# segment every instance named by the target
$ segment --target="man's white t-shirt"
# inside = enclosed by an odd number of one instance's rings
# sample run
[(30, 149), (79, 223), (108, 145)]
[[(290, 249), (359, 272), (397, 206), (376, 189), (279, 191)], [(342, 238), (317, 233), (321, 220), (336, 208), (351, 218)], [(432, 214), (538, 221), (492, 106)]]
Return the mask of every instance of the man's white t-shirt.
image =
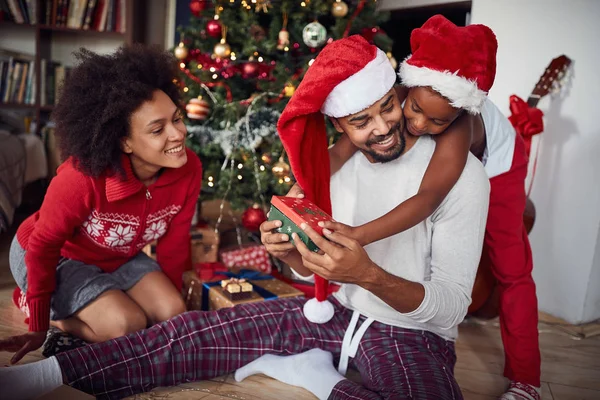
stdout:
[[(489, 181), (482, 164), (470, 154), (466, 165), (460, 178), (439, 208), (426, 220), (406, 231), (365, 246), (368, 255), (376, 264), (391, 274), (413, 281), (422, 283), (425, 289), (425, 296), (421, 305), (411, 313), (403, 314), (397, 311), (370, 292), (356, 285), (343, 284), (335, 296), (343, 305), (377, 321), (387, 324), (406, 328), (431, 331), (449, 340), (457, 338), (457, 325), (463, 320), (471, 301), (470, 295), (480, 258), (486, 222), (489, 197)], [(331, 195), (333, 216), (337, 221), (353, 226), (365, 224), (389, 212), (402, 202), (416, 194), (435, 148), (435, 141), (429, 137), (420, 137), (410, 150), (395, 160), (387, 163), (370, 163), (362, 153), (358, 152), (331, 178)]]

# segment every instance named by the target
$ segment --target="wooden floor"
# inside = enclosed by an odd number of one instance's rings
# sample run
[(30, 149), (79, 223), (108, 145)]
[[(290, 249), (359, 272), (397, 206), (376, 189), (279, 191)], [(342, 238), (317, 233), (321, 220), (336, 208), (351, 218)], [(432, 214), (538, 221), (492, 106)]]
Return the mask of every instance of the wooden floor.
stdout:
[[(583, 339), (579, 336), (569, 333), (568, 329), (548, 323), (540, 323), (540, 342), (542, 354), (542, 387), (544, 400), (585, 400), (600, 399), (600, 336), (593, 336)], [(460, 337), (456, 345), (458, 361), (454, 372), (467, 400), (494, 399), (503, 392), (507, 383), (502, 376), (503, 366), (503, 352), (497, 321), (486, 322), (470, 320), (460, 325)], [(288, 386), (262, 376), (252, 377), (240, 384), (236, 383), (231, 375), (205, 382), (183, 385), (175, 388), (159, 389), (153, 392), (131, 397), (137, 399), (243, 399), (248, 400), (315, 399), (312, 395), (302, 389)], [(12, 305), (11, 294), (15, 285), (8, 267), (8, 250), (11, 239), (7, 234), (0, 238), (0, 338), (26, 331), (26, 326), (23, 322), (23, 315)], [(24, 362), (31, 362), (42, 358), (41, 353), (37, 352), (25, 357)], [(11, 355), (7, 353), (0, 353), (0, 365), (7, 365)]]

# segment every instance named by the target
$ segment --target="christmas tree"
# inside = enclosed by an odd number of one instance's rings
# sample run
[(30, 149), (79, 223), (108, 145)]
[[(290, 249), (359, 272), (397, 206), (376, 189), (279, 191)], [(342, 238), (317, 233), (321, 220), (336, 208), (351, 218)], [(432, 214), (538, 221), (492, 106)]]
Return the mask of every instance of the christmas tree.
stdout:
[[(395, 65), (391, 52), (392, 42), (378, 26), (389, 18), (389, 14), (376, 11), (376, 0), (213, 0), (192, 0), (189, 5), (193, 15), (188, 26), (178, 28), (182, 40), (173, 52), (180, 61), (181, 76), (180, 82), (187, 104), (188, 146), (200, 156), (204, 169), (202, 199), (227, 198), (234, 209), (243, 210), (254, 204), (266, 206), (272, 195), (285, 195), (294, 181), (275, 127), (281, 112), (318, 52), (331, 41), (354, 34), (360, 34), (386, 52)], [(331, 141), (336, 132), (330, 127)]]

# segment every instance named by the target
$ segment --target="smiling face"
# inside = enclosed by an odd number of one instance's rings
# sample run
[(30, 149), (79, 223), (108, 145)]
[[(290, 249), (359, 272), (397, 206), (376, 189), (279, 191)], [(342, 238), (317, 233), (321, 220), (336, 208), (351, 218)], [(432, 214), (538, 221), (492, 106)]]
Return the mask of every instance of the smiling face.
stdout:
[(179, 168), (186, 164), (187, 158), (185, 147), (186, 128), (183, 122), (181, 111), (163, 91), (157, 90), (150, 101), (144, 103), (130, 116), (130, 135), (122, 141), (122, 148), (125, 153), (129, 154), (135, 174), (141, 180), (151, 179), (162, 168)]
[(406, 145), (404, 129), (405, 125), (401, 107), (394, 89), (392, 89), (371, 107), (359, 112), (342, 118), (332, 119), (333, 124), (338, 132), (345, 132), (354, 145), (360, 149), (371, 162), (389, 162), (399, 157), (403, 152)]
[(444, 132), (449, 125), (461, 114), (462, 110), (451, 106), (448, 100), (429, 87), (414, 87), (409, 90), (403, 110), (406, 123), (407, 130), (411, 135), (418, 136), (429, 134), (436, 135)]

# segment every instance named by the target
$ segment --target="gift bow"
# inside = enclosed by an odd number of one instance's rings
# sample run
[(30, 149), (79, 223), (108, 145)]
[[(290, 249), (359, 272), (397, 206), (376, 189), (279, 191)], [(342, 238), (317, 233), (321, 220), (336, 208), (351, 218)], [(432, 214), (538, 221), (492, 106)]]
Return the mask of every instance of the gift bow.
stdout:
[(543, 113), (539, 108), (531, 107), (522, 99), (515, 95), (510, 95), (510, 106), (511, 116), (508, 117), (510, 121), (517, 133), (523, 137), (525, 143), (527, 156), (528, 154), (529, 157), (531, 145), (531, 137), (542, 132), (544, 128), (543, 123)]
[[(231, 278), (243, 279), (256, 281), (259, 280), (267, 280), (274, 279), (273, 276), (262, 274), (258, 271), (247, 269), (241, 269), (238, 274), (228, 271), (216, 271), (215, 275), (222, 275)], [(212, 282), (203, 282), (202, 295), (202, 311), (208, 311), (208, 293), (211, 287), (220, 285), (220, 281), (216, 281)], [(253, 285), (253, 290), (266, 300), (272, 300), (277, 298), (277, 295), (257, 285)]]

